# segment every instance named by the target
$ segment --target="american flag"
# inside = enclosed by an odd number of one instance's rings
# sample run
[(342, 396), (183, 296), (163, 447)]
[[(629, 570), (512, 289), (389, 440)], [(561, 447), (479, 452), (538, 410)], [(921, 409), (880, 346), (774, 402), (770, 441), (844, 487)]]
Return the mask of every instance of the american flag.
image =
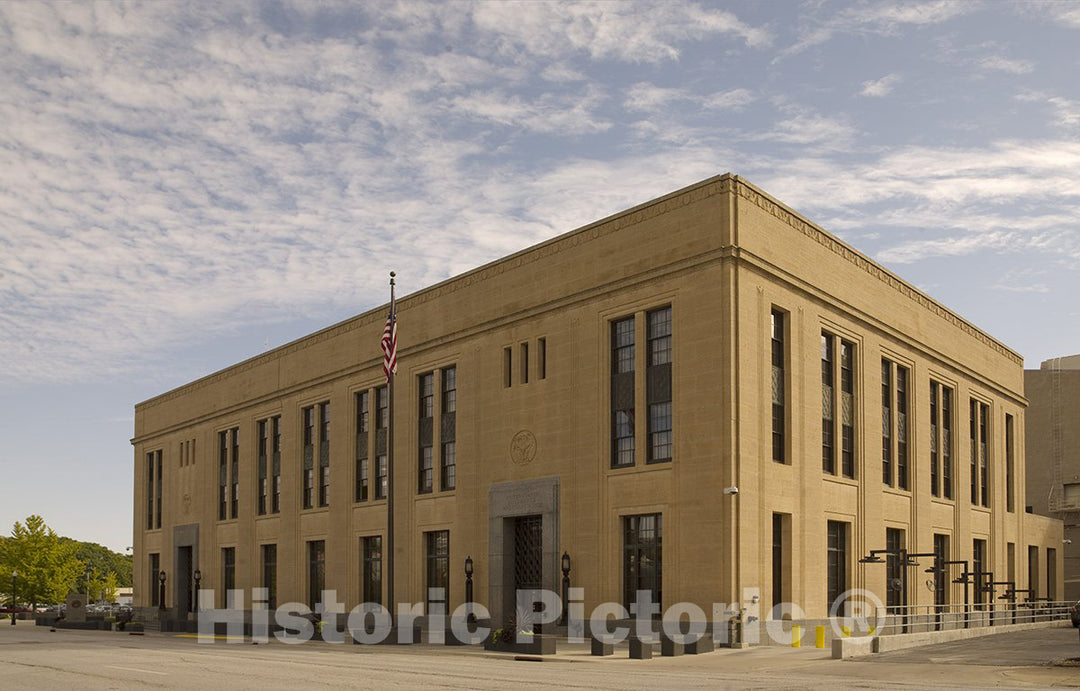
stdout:
[(392, 311), (388, 316), (381, 339), (381, 347), (384, 353), (384, 358), (383, 367), (387, 382), (389, 382), (392, 373), (396, 373), (397, 367), (397, 332), (396, 316)]

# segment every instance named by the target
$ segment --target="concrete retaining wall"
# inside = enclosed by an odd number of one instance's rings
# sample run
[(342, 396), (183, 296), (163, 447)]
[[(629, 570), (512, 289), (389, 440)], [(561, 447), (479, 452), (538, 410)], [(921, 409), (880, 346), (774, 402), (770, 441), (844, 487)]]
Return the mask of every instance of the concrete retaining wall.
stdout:
[(873, 653), (886, 652), (1004, 633), (1034, 629), (1057, 627), (1066, 627), (1072, 625), (1067, 621), (1055, 621), (1002, 625), (983, 627), (869, 637), (835, 638), (832, 643), (832, 658), (837, 659), (844, 659), (868, 655)]

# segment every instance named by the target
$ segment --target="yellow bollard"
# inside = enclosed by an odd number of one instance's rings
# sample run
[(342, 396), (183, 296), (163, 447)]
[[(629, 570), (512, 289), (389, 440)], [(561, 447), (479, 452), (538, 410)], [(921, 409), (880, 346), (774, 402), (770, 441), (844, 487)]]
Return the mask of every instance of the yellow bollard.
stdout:
[(802, 627), (798, 625), (793, 625), (791, 631), (792, 641), (791, 646), (794, 648), (800, 648), (801, 646)]
[(821, 649), (825, 647), (825, 626), (817, 626), (815, 634), (815, 648)]
[(850, 637), (851, 633), (851, 627), (847, 626), (843, 626), (841, 627), (842, 637)]

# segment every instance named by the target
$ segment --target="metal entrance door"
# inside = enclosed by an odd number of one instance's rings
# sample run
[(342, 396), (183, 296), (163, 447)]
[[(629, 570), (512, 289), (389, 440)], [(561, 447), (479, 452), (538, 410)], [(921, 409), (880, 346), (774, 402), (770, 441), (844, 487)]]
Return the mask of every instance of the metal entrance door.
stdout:
[(538, 515), (516, 517), (514, 521), (514, 580), (515, 590), (528, 589), (535, 590), (542, 588), (543, 559), (542, 544), (542, 517)]

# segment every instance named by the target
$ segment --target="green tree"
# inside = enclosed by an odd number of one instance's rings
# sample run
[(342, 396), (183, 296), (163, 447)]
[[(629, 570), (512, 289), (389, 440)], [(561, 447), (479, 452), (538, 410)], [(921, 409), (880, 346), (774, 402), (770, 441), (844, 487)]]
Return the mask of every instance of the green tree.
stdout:
[(71, 590), (82, 570), (82, 563), (77, 559), (75, 547), (59, 538), (40, 516), (32, 515), (26, 519), (26, 523), (15, 522), (11, 536), (0, 543), (0, 573), (9, 577), (14, 570), (18, 572), (18, 595), (20, 600), (34, 604), (45, 602), (53, 603), (62, 601)]
[[(86, 565), (91, 566), (104, 574), (111, 572), (117, 575), (117, 587), (132, 587), (132, 559), (130, 555), (126, 555), (115, 552), (106, 547), (96, 543), (77, 541), (62, 536), (61, 541), (70, 543), (76, 546), (76, 557)], [(79, 583), (82, 584), (81, 577)]]

